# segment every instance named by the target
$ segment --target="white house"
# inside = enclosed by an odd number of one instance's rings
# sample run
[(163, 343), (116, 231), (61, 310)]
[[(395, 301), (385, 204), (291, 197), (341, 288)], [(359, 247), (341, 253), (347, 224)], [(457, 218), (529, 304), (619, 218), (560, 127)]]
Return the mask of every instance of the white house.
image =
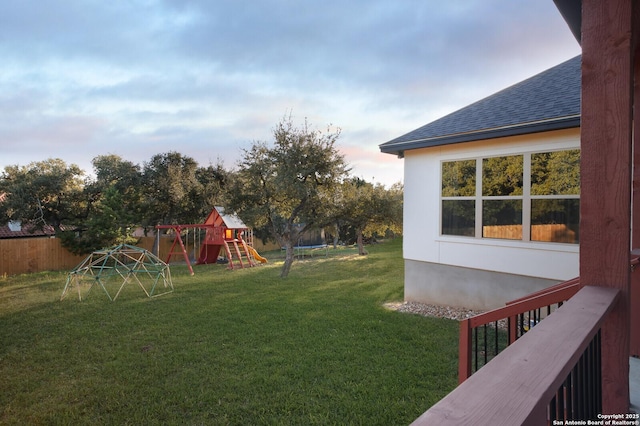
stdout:
[(500, 307), (506, 302), (579, 275), (579, 173), (581, 60), (578, 56), (515, 85), (381, 145), (380, 151), (404, 158), (404, 230), (405, 300), (482, 309)]

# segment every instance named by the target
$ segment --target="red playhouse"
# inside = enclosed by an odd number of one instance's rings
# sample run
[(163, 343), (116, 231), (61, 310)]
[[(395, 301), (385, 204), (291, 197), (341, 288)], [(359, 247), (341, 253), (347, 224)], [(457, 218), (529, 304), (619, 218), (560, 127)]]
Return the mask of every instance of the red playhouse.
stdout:
[(155, 229), (174, 229), (175, 238), (166, 259), (167, 264), (173, 255), (182, 255), (192, 275), (194, 274), (185, 245), (181, 236), (183, 230), (188, 230), (192, 228), (206, 230), (206, 236), (199, 246), (200, 250), (196, 264), (203, 264), (216, 263), (223, 248), (228, 262), (228, 269), (234, 269), (234, 257), (241, 268), (256, 266), (256, 262), (267, 263), (266, 259), (258, 254), (253, 247), (253, 232), (237, 216), (224, 214), (224, 207), (215, 206), (202, 224), (157, 225)]

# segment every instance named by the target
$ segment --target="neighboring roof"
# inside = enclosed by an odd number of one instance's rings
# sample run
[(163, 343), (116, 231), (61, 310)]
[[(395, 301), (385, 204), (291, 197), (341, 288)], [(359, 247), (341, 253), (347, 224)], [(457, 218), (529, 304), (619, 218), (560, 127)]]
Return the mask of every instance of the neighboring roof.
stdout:
[(580, 127), (581, 57), (577, 56), (565, 62), (470, 105), (379, 146), (381, 152), (400, 156), (407, 150), (510, 136), (569, 128)]
[[(53, 227), (47, 225), (42, 228), (44, 229), (38, 229), (34, 226), (29, 224), (23, 224), (19, 221), (10, 221), (10, 222), (0, 226), (0, 239), (17, 238), (39, 237), (48, 236), (55, 236), (55, 231)], [(3, 191), (0, 195), (0, 203), (6, 201), (7, 193)]]
[(31, 225), (22, 225), (16, 226), (16, 223), (0, 225), (0, 239), (17, 238), (46, 237), (55, 236), (55, 231), (53, 227), (48, 225), (44, 226), (42, 230), (38, 229)]

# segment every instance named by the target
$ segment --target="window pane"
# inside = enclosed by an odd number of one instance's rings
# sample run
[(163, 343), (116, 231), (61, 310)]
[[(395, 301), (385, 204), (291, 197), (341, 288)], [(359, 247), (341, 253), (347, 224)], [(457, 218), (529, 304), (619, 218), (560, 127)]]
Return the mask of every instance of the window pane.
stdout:
[(523, 156), (520, 155), (516, 156), (508, 156), (487, 158), (483, 159), (482, 180), (482, 192), (483, 196), (514, 196), (523, 194)]
[(442, 234), (446, 235), (475, 236), (475, 200), (442, 200)]
[(522, 200), (483, 200), (483, 237), (488, 238), (515, 239), (522, 239)]
[(531, 195), (576, 195), (580, 194), (580, 150), (571, 150), (533, 154), (531, 158), (532, 163), (531, 168)]
[(531, 225), (531, 241), (538, 241), (570, 243), (579, 243), (579, 199), (534, 199), (532, 202)]
[(442, 197), (465, 196), (475, 196), (476, 190), (476, 160), (465, 160), (463, 161), (446, 162), (442, 163)]

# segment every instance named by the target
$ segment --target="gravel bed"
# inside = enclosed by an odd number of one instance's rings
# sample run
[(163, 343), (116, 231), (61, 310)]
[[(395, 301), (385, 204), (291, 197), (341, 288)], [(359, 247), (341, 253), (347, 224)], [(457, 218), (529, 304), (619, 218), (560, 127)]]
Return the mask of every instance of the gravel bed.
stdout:
[(409, 313), (426, 316), (456, 320), (462, 320), (476, 315), (483, 312), (481, 311), (475, 311), (471, 309), (455, 307), (435, 305), (424, 304), (416, 302), (397, 302), (384, 304), (386, 308), (405, 313)]
[[(462, 307), (456, 307), (424, 304), (416, 302), (393, 302), (384, 304), (386, 308), (400, 312), (432, 317), (443, 318), (460, 321), (464, 319), (469, 318), (484, 312)], [(507, 320), (499, 320), (497, 326), (501, 329), (507, 329)]]

